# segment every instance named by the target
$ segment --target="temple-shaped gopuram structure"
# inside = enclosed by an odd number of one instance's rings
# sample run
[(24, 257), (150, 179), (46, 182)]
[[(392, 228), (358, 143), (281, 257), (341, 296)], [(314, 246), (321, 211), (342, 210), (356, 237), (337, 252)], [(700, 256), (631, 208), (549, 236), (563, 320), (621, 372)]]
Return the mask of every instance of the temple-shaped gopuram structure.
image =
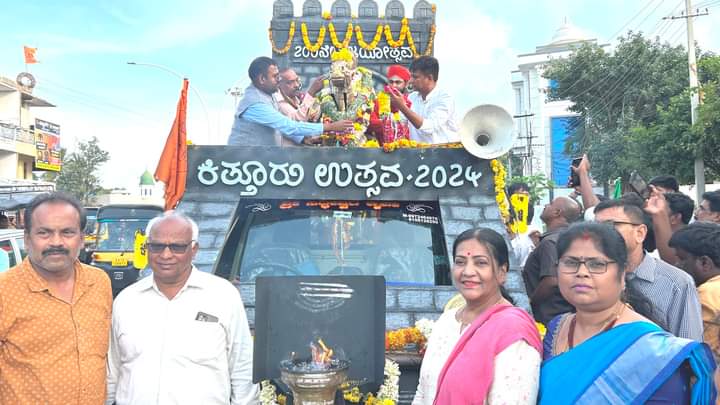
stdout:
[(293, 0), (275, 0), (273, 4), (273, 17), (270, 24), (269, 35), (274, 58), (281, 67), (293, 67), (305, 84), (325, 72), (330, 63), (330, 56), (333, 50), (347, 47), (357, 55), (359, 65), (371, 70), (377, 82), (384, 82), (388, 65), (397, 64), (408, 66), (414, 58), (424, 55), (433, 55), (433, 47), (436, 28), (435, 23), (435, 6), (424, 0), (417, 1), (412, 10), (406, 10), (402, 2), (395, 0), (388, 2), (384, 10), (380, 10), (375, 0), (361, 0), (356, 11), (347, 0), (335, 0), (329, 10), (323, 10), (320, 0), (305, 0), (302, 6), (302, 16), (295, 16)]

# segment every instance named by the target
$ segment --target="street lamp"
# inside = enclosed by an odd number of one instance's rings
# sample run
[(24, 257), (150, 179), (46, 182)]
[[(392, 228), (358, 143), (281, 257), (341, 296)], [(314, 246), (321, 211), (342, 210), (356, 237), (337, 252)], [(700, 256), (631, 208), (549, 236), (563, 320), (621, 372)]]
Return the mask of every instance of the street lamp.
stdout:
[[(203, 98), (197, 90), (188, 82), (189, 87), (195, 94), (198, 98), (203, 109), (206, 117), (206, 121), (207, 125), (208, 135), (207, 135), (209, 143), (212, 143), (212, 138), (210, 122), (208, 111), (205, 103)], [(182, 80), (186, 79), (186, 77), (176, 72), (165, 66), (156, 64), (128, 61), (127, 64), (137, 66), (144, 66), (156, 68), (162, 70), (171, 74), (177, 77)]]

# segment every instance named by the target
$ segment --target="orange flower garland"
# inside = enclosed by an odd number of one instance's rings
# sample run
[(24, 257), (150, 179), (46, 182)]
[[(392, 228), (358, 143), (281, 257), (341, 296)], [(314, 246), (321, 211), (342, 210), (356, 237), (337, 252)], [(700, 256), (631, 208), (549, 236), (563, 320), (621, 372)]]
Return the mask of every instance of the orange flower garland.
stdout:
[(309, 39), (308, 34), (307, 27), (306, 23), (302, 23), (301, 28), (303, 40), (305, 47), (311, 52), (317, 52), (323, 44), (325, 37), (326, 29), (324, 25), (320, 28), (316, 43), (314, 45)]
[(399, 351), (404, 349), (407, 344), (416, 344), (420, 352), (423, 352), (427, 341), (425, 337), (417, 327), (408, 327), (400, 329), (386, 332), (386, 340), (385, 346), (387, 351)]
[(355, 27), (355, 31), (358, 44), (362, 48), (367, 50), (371, 50), (377, 47), (378, 44), (381, 39), (383, 32), (383, 26), (378, 24), (375, 35), (373, 39), (369, 44), (365, 42), (362, 31), (359, 25)]
[(291, 21), (289, 29), (288, 38), (285, 44), (282, 48), (277, 48), (274, 41), (273, 36), (273, 32), (272, 28), (269, 28), (268, 31), (272, 49), (276, 54), (284, 54), (288, 52), (291, 46), (294, 37), (295, 31), (295, 21)]
[(332, 42), (336, 49), (346, 48), (349, 44), (352, 38), (353, 28), (352, 23), (348, 23), (344, 38), (342, 42), (338, 40), (334, 25), (333, 23), (329, 23), (328, 27), (330, 34), (330, 38)]

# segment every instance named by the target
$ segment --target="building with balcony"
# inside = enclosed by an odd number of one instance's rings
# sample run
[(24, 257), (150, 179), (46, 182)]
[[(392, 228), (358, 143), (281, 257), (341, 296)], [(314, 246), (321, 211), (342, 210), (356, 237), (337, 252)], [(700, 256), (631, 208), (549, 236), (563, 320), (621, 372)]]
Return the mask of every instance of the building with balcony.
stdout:
[(32, 179), (36, 154), (34, 131), (35, 116), (34, 109), (38, 107), (55, 107), (53, 104), (32, 94), (32, 89), (18, 84), (13, 80), (0, 76), (0, 179)]
[[(597, 44), (597, 39), (590, 38), (566, 19), (556, 31), (549, 43), (537, 46), (535, 52), (518, 55), (518, 68), (512, 72), (512, 86), (515, 101), (516, 131), (519, 135), (512, 151), (513, 156), (522, 159), (514, 159), (515, 162), (522, 161), (522, 175), (543, 174), (554, 181), (557, 186), (562, 187), (567, 183), (570, 172), (571, 157), (564, 153), (565, 141), (574, 128), (582, 124), (578, 120), (578, 115), (568, 109), (573, 105), (569, 100), (548, 100), (547, 92), (554, 84), (542, 75), (549, 61), (560, 58), (567, 58), (574, 50), (585, 44)], [(518, 168), (513, 168), (513, 172), (519, 173)]]

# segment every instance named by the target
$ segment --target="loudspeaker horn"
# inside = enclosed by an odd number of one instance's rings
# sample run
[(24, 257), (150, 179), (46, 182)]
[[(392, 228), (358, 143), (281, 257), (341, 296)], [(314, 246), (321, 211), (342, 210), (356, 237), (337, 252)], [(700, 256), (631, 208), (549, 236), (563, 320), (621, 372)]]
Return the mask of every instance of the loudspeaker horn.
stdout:
[(508, 152), (513, 146), (515, 139), (513, 127), (513, 118), (506, 110), (496, 105), (487, 104), (474, 107), (466, 113), (462, 120), (459, 133), (461, 142), (466, 150), (471, 154), (482, 159), (494, 159)]

